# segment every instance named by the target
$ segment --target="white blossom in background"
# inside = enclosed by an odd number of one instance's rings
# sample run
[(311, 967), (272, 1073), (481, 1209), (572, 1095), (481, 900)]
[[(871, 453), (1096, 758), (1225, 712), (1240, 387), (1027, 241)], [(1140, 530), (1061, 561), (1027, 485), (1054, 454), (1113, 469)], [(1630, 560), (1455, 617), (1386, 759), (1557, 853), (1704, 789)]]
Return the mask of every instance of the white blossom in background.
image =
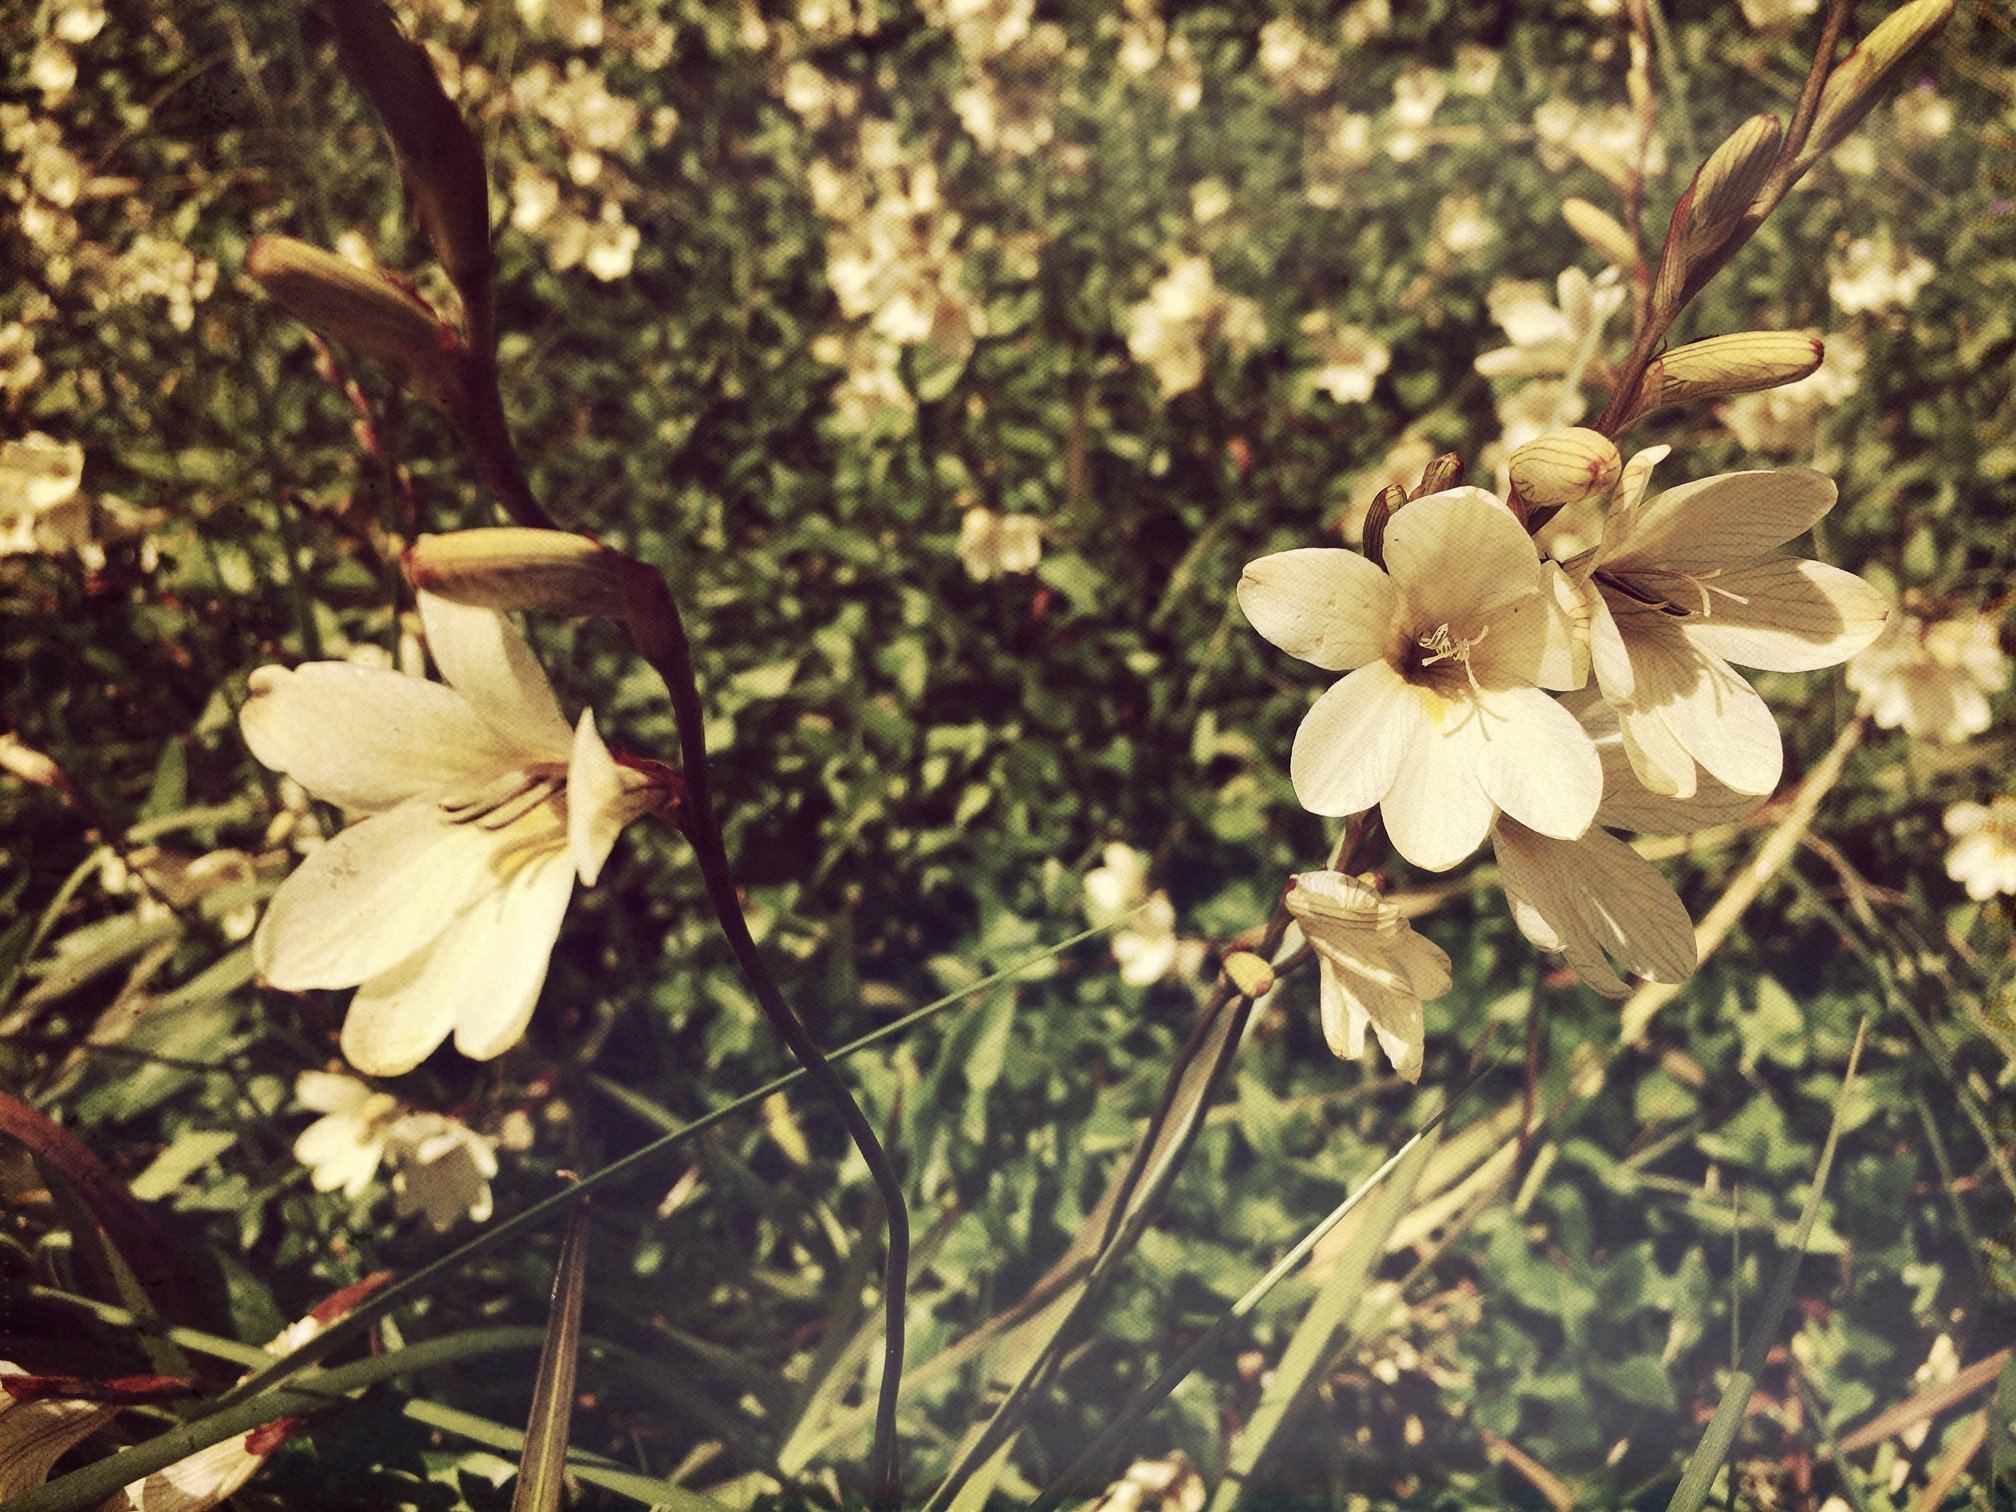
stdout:
[(1473, 42), (1458, 42), (1450, 81), (1458, 93), (1474, 96), (1487, 95), (1496, 85), (1503, 56), (1498, 50)]
[(1886, 239), (1856, 238), (1830, 266), (1829, 293), (1838, 309), (1849, 314), (1908, 307), (1936, 271), (1930, 261), (1906, 249), (1897, 248)]
[(1097, 1500), (1086, 1505), (1083, 1512), (1204, 1512), (1208, 1492), (1201, 1476), (1180, 1451), (1164, 1459), (1135, 1461), (1121, 1479), (1111, 1484)]
[(1259, 31), (1258, 62), (1261, 70), (1275, 86), (1290, 95), (1316, 95), (1327, 89), (1336, 77), (1337, 51), (1312, 36), (1292, 17), (1282, 16), (1266, 22)]
[(1945, 860), (1947, 875), (1964, 886), (1970, 898), (1981, 902), (2000, 894), (2016, 894), (2016, 796), (2006, 795), (1995, 796), (1988, 805), (1965, 800), (1946, 809), (1943, 825), (1954, 841)]
[(169, 918), (182, 911), (197, 910), (215, 923), (225, 939), (234, 943), (251, 935), (258, 921), (259, 905), (252, 893), (258, 872), (253, 856), (232, 847), (192, 856), (150, 845), (107, 854), (99, 867), (100, 884), (110, 896), (130, 895), (138, 899), (134, 917), (143, 924)]
[(1419, 1080), (1426, 1050), (1422, 1003), (1440, 997), (1451, 987), (1450, 960), (1441, 949), (1412, 930), (1396, 906), (1383, 900), (1372, 880), (1324, 870), (1292, 877), (1284, 901), (1318, 960), (1321, 1021), (1331, 1052), (1345, 1059), (1362, 1059), (1369, 1027), (1396, 1073), (1411, 1082)]
[(374, 1090), (361, 1080), (344, 1074), (311, 1070), (298, 1074), (295, 1087), (296, 1100), (321, 1116), (300, 1133), (292, 1149), (296, 1159), (309, 1169), (314, 1190), (325, 1192), (340, 1191), (353, 1202), (369, 1189), (384, 1158), (391, 1125), (400, 1117), (403, 1105), (392, 1094)]
[(1106, 928), (1132, 916), (1126, 927), (1115, 931), (1109, 941), (1123, 981), (1132, 986), (1147, 986), (1172, 974), (1184, 978), (1195, 976), (1209, 950), (1205, 941), (1179, 937), (1175, 907), (1164, 891), (1148, 887), (1146, 857), (1129, 845), (1116, 841), (1103, 847), (1103, 864), (1086, 874), (1084, 885), (1087, 918), (1095, 927)]
[(1948, 136), (1954, 126), (1955, 112), (1951, 99), (1940, 93), (1930, 81), (1921, 80), (1917, 85), (1900, 93), (1892, 103), (1891, 108), (1898, 135), (1908, 146), (1927, 146)]
[(1881, 594), (1853, 574), (1824, 564), (1779, 554), (1776, 548), (1808, 531), (1836, 502), (1832, 479), (1806, 468), (1740, 473), (1699, 480), (1644, 499), (1652, 468), (1671, 448), (1656, 447), (1640, 453), (1626, 466), (1605, 515), (1603, 543), (1566, 564), (1590, 616), (1589, 645), (1593, 677), (1618, 716), (1633, 768), (1648, 788), (1677, 798), (1691, 797), (1701, 770), (1740, 793), (1769, 793), (1782, 773), (1782, 743), (1774, 715), (1730, 663), (1774, 671), (1805, 671), (1836, 665), (1874, 641), (1890, 611)]
[(1377, 379), (1390, 366), (1391, 350), (1371, 331), (1355, 324), (1338, 326), (1326, 311), (1312, 311), (1303, 317), (1299, 326), (1314, 350), (1319, 363), (1309, 377), (1314, 388), (1341, 404), (1361, 403), (1371, 398)]
[(1447, 82), (1438, 70), (1411, 63), (1396, 77), (1392, 87), (1393, 99), (1383, 146), (1394, 162), (1407, 162), (1419, 156), (1429, 143), (1428, 127), (1447, 94)]
[(1481, 202), (1474, 194), (1451, 194), (1444, 197), (1437, 206), (1435, 221), (1436, 240), (1443, 251), (1460, 261), (1468, 258), (1487, 247), (1498, 235), (1498, 226), (1483, 210)]
[(1303, 155), (1304, 194), (1309, 203), (1321, 209), (1333, 209), (1343, 205), (1361, 169), (1374, 158), (1374, 122), (1370, 116), (1331, 106), (1312, 121), (1305, 136)]
[(1601, 792), (1601, 768), (1587, 733), (1543, 688), (1572, 688), (1578, 680), (1569, 624), (1560, 612), (1551, 564), (1544, 567), (1524, 527), (1499, 500), (1466, 486), (1413, 501), (1395, 513), (1385, 530), (1385, 571), (1348, 549), (1307, 548), (1274, 554), (1247, 565), (1238, 587), (1238, 602), (1255, 629), (1282, 650), (1325, 669), (1349, 673), (1313, 705), (1296, 733), (1290, 776), (1303, 807), (1340, 817), (1380, 807), (1393, 848), (1415, 865), (1443, 872), (1479, 847), (1500, 810), (1545, 834), (1574, 839), (1590, 826)]
[(445, 1232), (463, 1218), (476, 1223), (486, 1222), (494, 1208), (489, 1182), (498, 1174), (497, 1139), (479, 1133), (458, 1120), (433, 1112), (410, 1112), (399, 1118), (388, 1130), (386, 1152), (392, 1166), (396, 1213), (403, 1218), (418, 1212), (437, 1233)]
[(0, 395), (23, 396), (39, 384), (45, 372), (45, 365), (37, 354), (34, 327), (19, 321), (11, 321), (0, 325)]
[(1497, 282), (1485, 297), (1488, 311), (1510, 338), (1512, 345), (1483, 353), (1475, 359), (1475, 370), (1487, 378), (1556, 376), (1568, 373), (1586, 344), (1599, 346), (1605, 324), (1623, 307), (1628, 295), (1615, 268), (1606, 268), (1593, 278), (1579, 269), (1569, 268), (1558, 275), (1555, 300), (1550, 300), (1545, 285), (1530, 280), (1509, 280)]
[(1747, 451), (1807, 452), (1813, 446), (1820, 420), (1837, 408), (1856, 392), (1867, 357), (1862, 341), (1852, 329), (1825, 336), (1822, 365), (1804, 379), (1767, 390), (1732, 397), (1718, 407), (1717, 414)]
[(1208, 347), (1214, 338), (1221, 339), (1235, 352), (1242, 353), (1265, 340), (1265, 322), (1257, 304), (1243, 296), (1225, 293), (1217, 284), (1208, 258), (1193, 255), (1180, 258), (1151, 288), (1148, 298), (1133, 307), (1127, 339), (1131, 354), (1153, 372), (1166, 399), (1196, 388), (1203, 380)]
[(1913, 737), (1939, 742), (1961, 741), (1987, 730), (1992, 719), (1988, 695), (2008, 687), (2012, 664), (2001, 648), (1998, 626), (1988, 615), (1974, 615), (1934, 622), (1907, 615), (1894, 616), (1883, 635), (1847, 663), (1847, 686), (1866, 696), (1875, 721), (1884, 728), (1900, 728)]
[(623, 826), (660, 802), (649, 777), (614, 762), (586, 712), (571, 733), (524, 637), (499, 613), (450, 603), (423, 591), (419, 611), (446, 685), (337, 661), (256, 669), (239, 723), (255, 758), (363, 819), (311, 853), (274, 896), (252, 942), (258, 972), (269, 985), (288, 991), (357, 987), (341, 1033), (344, 1057), (366, 1074), (397, 1075), (417, 1065), (453, 1032), (458, 1050), (476, 1060), (496, 1057), (523, 1037), (576, 879), (592, 886)]
[(1041, 521), (1035, 516), (998, 513), (976, 504), (965, 511), (956, 548), (964, 568), (975, 581), (985, 582), (1004, 574), (1033, 572), (1041, 557)]
[(1818, 10), (1819, 0), (1740, 0), (1742, 12), (1753, 29), (1771, 34), (1781, 34), (1790, 30)]
[(23, 439), (0, 442), (0, 556), (35, 553), (47, 549), (47, 518), (76, 497), (83, 477), (84, 455), (81, 444), (60, 442), (41, 432), (32, 432)]

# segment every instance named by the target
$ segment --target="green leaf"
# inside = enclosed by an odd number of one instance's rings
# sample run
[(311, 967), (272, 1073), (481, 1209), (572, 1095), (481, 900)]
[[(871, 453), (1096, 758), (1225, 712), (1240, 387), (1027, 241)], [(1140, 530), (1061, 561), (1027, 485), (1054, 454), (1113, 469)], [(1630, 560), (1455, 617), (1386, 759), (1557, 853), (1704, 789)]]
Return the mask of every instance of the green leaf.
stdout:
[(574, 1208), (560, 1251), (544, 1343), (540, 1357), (511, 1512), (552, 1512), (559, 1506), (565, 1480), (566, 1454), (580, 1344), (582, 1303), (584, 1298), (589, 1222), (588, 1206), (585, 1202)]
[(170, 1194), (191, 1175), (208, 1165), (236, 1143), (237, 1135), (231, 1131), (191, 1129), (184, 1129), (130, 1184), (133, 1196), (147, 1202)]

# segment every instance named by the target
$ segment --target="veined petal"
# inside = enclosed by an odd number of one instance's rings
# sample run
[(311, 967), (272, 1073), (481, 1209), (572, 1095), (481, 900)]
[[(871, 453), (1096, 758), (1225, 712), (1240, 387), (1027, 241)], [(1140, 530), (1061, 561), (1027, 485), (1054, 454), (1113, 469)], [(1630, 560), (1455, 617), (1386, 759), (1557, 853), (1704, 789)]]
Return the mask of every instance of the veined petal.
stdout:
[(490, 1060), (522, 1039), (544, 983), (576, 877), (570, 856), (557, 852), (530, 863), (503, 892), (480, 901), (454, 930), (450, 948), (465, 957), (455, 1027), (455, 1048), (473, 1060)]
[[(1717, 655), (1691, 645), (1669, 619), (1658, 625), (1650, 615), (1635, 617), (1641, 624), (1627, 632), (1638, 682), (1638, 697), (1618, 707), (1627, 742), (1641, 734), (1635, 715), (1653, 711), (1694, 762), (1731, 788), (1744, 793), (1767, 793), (1774, 790), (1782, 773), (1782, 744), (1776, 721), (1759, 695)], [(1694, 790), (1691, 780), (1672, 796), (1692, 797)], [(1647, 785), (1657, 791), (1660, 785), (1647, 777)]]
[(1585, 587), (1585, 602), (1590, 611), (1589, 642), (1591, 672), (1604, 696), (1614, 701), (1627, 701), (1635, 695), (1635, 678), (1628, 648), (1616, 618), (1601, 591), (1592, 584)]
[[(1639, 976), (1671, 984), (1686, 980), (1697, 963), (1692, 921), (1656, 867), (1614, 837), (1597, 830), (1575, 841), (1549, 838), (1508, 819), (1494, 827), (1493, 840), (1507, 897), (1522, 902), (1545, 922), (1544, 938), (1526, 932), (1544, 948), (1560, 948), (1586, 984), (1607, 996), (1624, 997), (1629, 989), (1610, 968), (1605, 953)], [(1526, 930), (1525, 911), (1515, 906), (1514, 919)]]
[(1837, 495), (1832, 479), (1812, 469), (1792, 468), (1721, 475), (1685, 484), (1658, 495), (1637, 511), (1616, 551), (1606, 554), (1604, 569), (1624, 575), (1638, 569), (1698, 572), (1745, 565), (1810, 529), (1832, 507)]
[(1391, 786), (1414, 727), (1425, 724), (1419, 694), (1387, 663), (1379, 660), (1350, 673), (1315, 702), (1298, 729), (1291, 754), (1291, 778), (1299, 802), (1313, 813), (1334, 816), (1354, 814), (1376, 806)]
[(455, 603), (423, 591), (416, 595), (429, 647), (447, 682), (467, 699), (474, 711), (524, 758), (562, 762), (570, 759), (572, 734), (561, 714), (550, 684), (521, 632), (499, 611)]
[(1763, 795), (1736, 792), (1706, 773), (1697, 773), (1694, 793), (1683, 799), (1652, 791), (1639, 777), (1627, 752), (1616, 710), (1590, 690), (1563, 696), (1561, 705), (1575, 715), (1592, 740), (1603, 769), (1603, 796), (1594, 822), (1604, 827), (1648, 833), (1682, 834), (1747, 818), (1763, 801)]
[(1407, 600), (1411, 621), (1426, 627), (1470, 625), (1487, 619), (1494, 611), (1540, 590), (1538, 551), (1524, 527), (1501, 502), (1479, 488), (1462, 487), (1411, 502), (1394, 514), (1385, 534), (1384, 551), (1387, 568)]
[(1369, 1023), (1395, 1073), (1410, 1082), (1418, 1082), (1425, 1058), (1425, 1035), (1422, 999), (1409, 991), (1388, 985), (1375, 976), (1353, 968), (1353, 963), (1326, 955), (1319, 963), (1323, 1022), (1333, 1053), (1342, 1054), (1332, 1034), (1333, 1023), (1341, 1017), (1350, 1058), (1362, 1057), (1365, 1026)]
[(316, 662), (291, 670), (271, 665), (254, 670), (239, 721), (249, 749), (263, 765), (295, 778), (313, 794), (352, 812), (379, 813), (416, 796), (430, 796), (489, 777), (516, 764), (517, 759), (456, 690), (386, 670), (336, 662)]
[(1541, 833), (1569, 840), (1583, 834), (1593, 821), (1603, 790), (1603, 772), (1596, 750), (1579, 722), (1551, 696), (1535, 688), (1488, 690), (1478, 696), (1484, 736), (1476, 777), (1484, 793), (1500, 810)]
[(497, 885), (492, 865), (496, 837), (477, 826), (450, 824), (432, 800), (416, 799), (351, 826), (312, 853), (276, 892), (253, 939), (254, 961), (263, 981), (288, 991), (353, 986), (392, 968), (427, 947), (474, 896)]
[(1399, 596), (1392, 579), (1362, 555), (1338, 548), (1306, 548), (1276, 553), (1247, 564), (1237, 588), (1238, 603), (1254, 629), (1280, 649), (1329, 671), (1351, 670), (1381, 657), (1397, 632)]
[(1890, 610), (1883, 595), (1855, 574), (1814, 561), (1778, 555), (1748, 567), (1732, 570), (1704, 583), (1710, 606), (1707, 614), (1681, 622), (1682, 633), (1693, 645), (1740, 665), (1776, 671), (1805, 671), (1836, 665), (1871, 643), (1879, 635)]
[[(0, 1499), (7, 1500), (44, 1484), (56, 1461), (70, 1448), (111, 1418), (116, 1409), (110, 1405), (72, 1400), (53, 1399), (19, 1402), (0, 1390)], [(12, 1362), (0, 1361), (0, 1375), (31, 1374)]]
[(1590, 629), (1593, 612), (1589, 599), (1600, 600), (1600, 593), (1585, 583), (1578, 583), (1557, 563), (1543, 561), (1543, 605), (1537, 619), (1544, 632), (1544, 648), (1538, 660), (1534, 681), (1542, 687), (1564, 691), (1582, 688), (1590, 676)]
[(1380, 805), (1393, 847), (1411, 863), (1433, 871), (1447, 871), (1469, 856), (1483, 842), (1496, 809), (1478, 779), (1487, 737), (1482, 712), (1473, 702), (1467, 716), (1439, 729), (1425, 719), (1417, 720), (1393, 782)]

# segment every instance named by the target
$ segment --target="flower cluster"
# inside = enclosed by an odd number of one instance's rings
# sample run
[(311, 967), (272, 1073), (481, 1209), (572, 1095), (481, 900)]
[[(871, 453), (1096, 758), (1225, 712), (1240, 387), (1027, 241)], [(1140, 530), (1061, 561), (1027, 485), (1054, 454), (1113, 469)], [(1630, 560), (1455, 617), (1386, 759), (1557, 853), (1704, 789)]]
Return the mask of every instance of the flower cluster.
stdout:
[(1177, 260), (1153, 285), (1147, 298), (1133, 307), (1127, 339), (1131, 354), (1153, 372), (1164, 397), (1169, 399), (1198, 387), (1203, 381), (1207, 354), (1214, 342), (1221, 341), (1235, 353), (1243, 353), (1266, 339), (1265, 319), (1257, 303), (1243, 296), (1228, 293), (1218, 286), (1209, 260), (1201, 256), (1186, 256)]
[[(1283, 651), (1343, 676), (1308, 712), (1295, 738), (1289, 770), (1299, 801), (1317, 814), (1351, 817), (1378, 808), (1393, 849), (1418, 867), (1448, 871), (1491, 839), (1517, 924), (1538, 945), (1560, 951), (1593, 988), (1620, 996), (1627, 986), (1610, 963), (1652, 980), (1682, 980), (1695, 965), (1691, 925), (1669, 885), (1610, 829), (1684, 831), (1742, 815), (1778, 785), (1783, 749), (1770, 709), (1730, 664), (1792, 672), (1838, 664), (1876, 638), (1888, 614), (1883, 598), (1853, 574), (1776, 550), (1811, 527), (1835, 502), (1832, 482), (1804, 468), (1742, 473), (1687, 483), (1647, 497), (1650, 474), (1668, 448), (1651, 448), (1620, 468), (1614, 447), (1591, 431), (1550, 436), (1511, 459), (1517, 490), (1509, 502), (1475, 487), (1453, 487), (1393, 507), (1377, 542), (1382, 561), (1334, 547), (1283, 551), (1248, 564), (1237, 597), (1251, 625)], [(1369, 1021), (1403, 1073), (1418, 1050), (1418, 1019), (1397, 1018), (1375, 993), (1333, 974), (1334, 991), (1356, 1005), (1331, 1040), (1353, 1054)], [(1597, 540), (1558, 561), (1545, 556), (1528, 529), (1527, 504), (1580, 503), (1607, 492)], [(1322, 892), (1303, 878), (1292, 892), (1365, 913), (1377, 894)], [(1427, 973), (1388, 959), (1388, 976), (1419, 989)]]

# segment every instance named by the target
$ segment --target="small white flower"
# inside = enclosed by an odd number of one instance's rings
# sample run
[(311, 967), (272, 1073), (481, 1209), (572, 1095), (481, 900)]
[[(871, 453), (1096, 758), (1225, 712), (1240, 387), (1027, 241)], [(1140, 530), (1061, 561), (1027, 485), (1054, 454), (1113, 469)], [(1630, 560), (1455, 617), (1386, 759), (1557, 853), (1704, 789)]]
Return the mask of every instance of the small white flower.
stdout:
[(395, 1209), (400, 1217), (421, 1213), (436, 1232), (445, 1232), (463, 1217), (478, 1223), (486, 1221), (494, 1208), (489, 1182), (498, 1173), (497, 1140), (480, 1134), (461, 1122), (434, 1112), (413, 1112), (400, 1117), (388, 1132), (387, 1151), (394, 1168)]
[(1834, 483), (1810, 468), (1730, 474), (1681, 485), (1641, 503), (1652, 468), (1670, 449), (1656, 446), (1631, 459), (1611, 499), (1602, 544), (1567, 564), (1590, 615), (1591, 668), (1604, 697), (1616, 709), (1634, 770), (1652, 790), (1683, 798), (1695, 794), (1698, 767), (1738, 792), (1763, 794), (1775, 788), (1782, 770), (1782, 746), (1776, 721), (1763, 701), (1729, 663), (1775, 671), (1809, 671), (1841, 663), (1876, 638), (1889, 612), (1882, 595), (1851, 573), (1773, 549), (1810, 529), (1836, 502)]
[(1385, 532), (1386, 572), (1350, 550), (1311, 548), (1278, 553), (1247, 565), (1237, 600), (1255, 629), (1283, 650), (1325, 669), (1350, 673), (1318, 700), (1300, 725), (1290, 760), (1298, 801), (1316, 813), (1341, 817), (1380, 806), (1392, 844), (1409, 861), (1431, 870), (1448, 870), (1476, 850), (1501, 809), (1542, 833), (1573, 839), (1593, 819), (1601, 789), (1599, 758), (1579, 723), (1544, 692), (1579, 682), (1553, 579), (1524, 528), (1499, 500), (1467, 486), (1411, 502), (1394, 514)]
[(1911, 736), (1934, 741), (1961, 741), (1988, 729), (1992, 717), (1987, 695), (2009, 686), (2011, 663), (2001, 649), (1997, 624), (1985, 615), (1933, 622), (1902, 615), (1895, 617), (1882, 636), (1849, 661), (1845, 677), (1850, 688), (1867, 696), (1874, 719), (1883, 728), (1902, 728)]
[(1982, 902), (1998, 894), (2016, 894), (2016, 796), (2003, 795), (1993, 798), (1988, 806), (1966, 800), (1948, 808), (1944, 817), (1945, 829), (1956, 840), (1947, 855), (1946, 870), (1952, 879), (1963, 884), (1970, 897)]
[(1265, 338), (1265, 323), (1257, 305), (1242, 296), (1228, 294), (1217, 286), (1210, 262), (1202, 256), (1182, 257), (1152, 286), (1148, 298), (1132, 308), (1128, 338), (1130, 352), (1153, 371), (1165, 397), (1173, 397), (1197, 387), (1203, 381), (1207, 351), (1215, 335), (1235, 351), (1245, 351)]
[(1084, 882), (1087, 918), (1096, 927), (1107, 927), (1133, 915), (1129, 925), (1112, 933), (1111, 947), (1123, 981), (1132, 986), (1147, 986), (1172, 974), (1182, 977), (1194, 976), (1209, 951), (1205, 941), (1178, 937), (1175, 907), (1164, 891), (1148, 889), (1146, 857), (1132, 847), (1115, 841), (1103, 848), (1103, 865), (1087, 873)]
[(986, 582), (1004, 574), (1033, 572), (1041, 558), (1041, 521), (1033, 515), (1003, 515), (977, 505), (965, 510), (956, 550), (971, 579)]
[(341, 1034), (345, 1058), (367, 1074), (394, 1076), (418, 1066), (453, 1030), (458, 1050), (476, 1060), (496, 1057), (523, 1037), (577, 876), (592, 886), (623, 825), (658, 804), (659, 796), (643, 773), (615, 764), (586, 712), (571, 735), (526, 641), (503, 615), (419, 594), (420, 613), (447, 685), (336, 661), (255, 670), (240, 725), (254, 756), (326, 800), (366, 817), (314, 851), (276, 893), (253, 940), (260, 977), (283, 991), (358, 986)]
[(1828, 291), (1839, 310), (1850, 314), (1911, 305), (1935, 271), (1930, 260), (1881, 240), (1865, 238), (1852, 241), (1832, 266)]
[(1480, 354), (1473, 365), (1480, 374), (1491, 378), (1551, 376), (1569, 372), (1585, 343), (1600, 342), (1603, 326), (1623, 305), (1628, 294), (1614, 268), (1606, 268), (1594, 278), (1572, 267), (1559, 274), (1556, 290), (1558, 302), (1550, 302), (1543, 285), (1530, 281), (1500, 281), (1486, 296), (1487, 310), (1512, 341), (1512, 346)]
[(306, 1108), (324, 1115), (301, 1132), (292, 1148), (296, 1159), (310, 1168), (312, 1185), (318, 1192), (342, 1191), (352, 1202), (363, 1195), (376, 1175), (384, 1155), (391, 1124), (399, 1115), (402, 1105), (391, 1094), (374, 1091), (360, 1080), (343, 1074), (311, 1070), (298, 1075), (295, 1096)]
[(1378, 377), (1390, 366), (1390, 349), (1371, 331), (1356, 325), (1336, 326), (1326, 311), (1314, 311), (1302, 318), (1301, 329), (1310, 339), (1319, 362), (1310, 379), (1314, 388), (1341, 404), (1362, 403), (1371, 397)]
[(0, 443), (0, 556), (32, 553), (48, 549), (46, 534), (41, 528), (51, 515), (76, 497), (83, 476), (84, 456), (81, 444), (60, 442), (42, 433), (32, 433), (20, 440)]
[(1447, 993), (1452, 983), (1449, 958), (1441, 949), (1412, 930), (1395, 905), (1384, 901), (1369, 878), (1354, 878), (1331, 870), (1293, 876), (1285, 896), (1286, 905), (1318, 958), (1322, 1025), (1329, 1048), (1340, 1058), (1362, 1059), (1368, 1026), (1396, 1072), (1410, 1082), (1419, 1080), (1425, 1051), (1422, 1003)]

